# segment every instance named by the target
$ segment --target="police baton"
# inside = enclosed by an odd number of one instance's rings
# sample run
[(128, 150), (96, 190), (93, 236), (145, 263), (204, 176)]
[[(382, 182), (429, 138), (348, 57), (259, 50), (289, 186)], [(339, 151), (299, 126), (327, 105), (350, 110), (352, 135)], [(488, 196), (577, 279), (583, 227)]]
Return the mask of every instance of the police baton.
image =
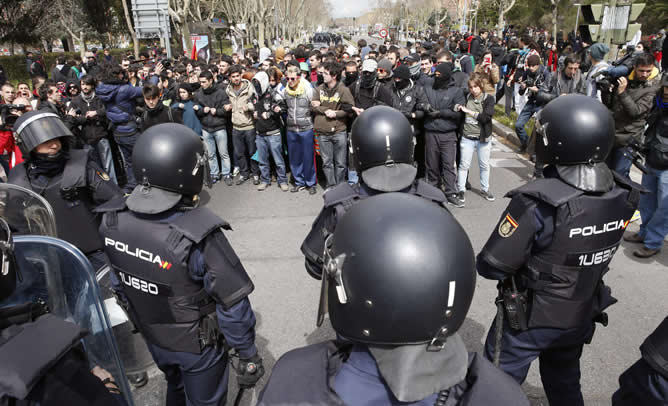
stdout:
[(503, 296), (500, 292), (499, 295), (496, 299), (495, 302), (497, 306), (497, 311), (495, 323), (495, 341), (493, 361), (494, 366), (499, 367), (500, 361), (501, 346), (503, 327), (504, 317), (504, 313)]
[(246, 388), (240, 387), (235, 399), (233, 406), (239, 406), (242, 398), (245, 392)]

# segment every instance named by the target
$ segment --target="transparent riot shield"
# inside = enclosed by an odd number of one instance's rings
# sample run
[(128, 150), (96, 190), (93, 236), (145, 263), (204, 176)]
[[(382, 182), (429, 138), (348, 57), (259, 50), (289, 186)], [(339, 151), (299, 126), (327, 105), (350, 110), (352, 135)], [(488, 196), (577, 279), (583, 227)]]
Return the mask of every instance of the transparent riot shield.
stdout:
[(74, 246), (64, 241), (52, 237), (27, 235), (14, 237), (14, 252), (18, 262), (20, 275), (15, 292), (11, 297), (0, 303), (0, 308), (41, 301), (46, 303), (51, 313), (88, 330), (89, 334), (81, 340), (89, 360), (91, 369), (97, 365), (109, 371), (114, 377), (129, 405), (134, 405), (110, 322), (101, 299), (100, 290), (95, 280), (95, 273), (88, 259)]
[(38, 235), (56, 237), (57, 233), (55, 215), (49, 203), (41, 196), (32, 191), (13, 184), (2, 183), (0, 186), (0, 217), (4, 218), (10, 226), (14, 235)]

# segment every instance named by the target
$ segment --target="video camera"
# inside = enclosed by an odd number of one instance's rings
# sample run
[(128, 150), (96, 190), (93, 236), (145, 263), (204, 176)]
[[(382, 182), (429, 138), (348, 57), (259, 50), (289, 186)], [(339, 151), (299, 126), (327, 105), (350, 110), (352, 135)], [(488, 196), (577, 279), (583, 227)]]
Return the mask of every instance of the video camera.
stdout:
[(614, 68), (622, 66), (626, 68), (625, 70), (621, 70), (617, 69), (613, 70), (607, 69), (600, 72), (594, 77), (597, 88), (603, 93), (614, 93), (618, 85), (617, 79), (623, 76), (626, 76), (633, 70), (635, 46), (629, 45), (626, 50), (625, 55), (621, 58), (609, 64)]
[(644, 165), (647, 152), (647, 147), (641, 143), (638, 139), (632, 138), (624, 152), (624, 156), (632, 161), (633, 165), (635, 166), (644, 173), (648, 173), (648, 168)]
[(15, 122), (19, 116), (10, 113), (12, 110), (25, 111), (27, 107), (26, 105), (4, 104), (0, 104), (0, 130), (5, 131), (11, 131)]

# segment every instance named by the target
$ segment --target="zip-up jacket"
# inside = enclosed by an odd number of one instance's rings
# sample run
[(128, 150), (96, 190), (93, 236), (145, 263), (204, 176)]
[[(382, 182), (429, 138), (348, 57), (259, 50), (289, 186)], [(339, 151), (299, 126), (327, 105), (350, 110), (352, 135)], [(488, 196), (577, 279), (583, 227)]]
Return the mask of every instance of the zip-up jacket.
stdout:
[[(207, 89), (201, 88), (194, 93), (193, 98), (193, 106), (198, 105), (198, 110), (195, 112), (201, 124), (202, 129), (210, 133), (226, 128), (227, 116), (229, 113), (224, 109), (224, 105), (231, 103), (226, 91), (213, 86)], [(217, 109), (215, 115), (203, 112), (205, 107), (213, 108)]]
[(316, 91), (305, 79), (301, 78), (297, 89), (293, 90), (287, 86), (278, 93), (278, 96), (284, 105), (286, 113), (286, 125), (288, 131), (300, 132), (308, 130), (313, 128), (313, 122), (311, 114), (311, 101), (317, 98)]
[[(333, 134), (346, 131), (347, 114), (352, 111), (352, 107), (354, 103), (353, 97), (349, 89), (339, 81), (333, 88), (329, 88), (326, 84), (322, 84), (317, 88), (315, 100), (319, 100), (321, 104), (314, 109), (315, 113), (314, 130), (317, 134), (326, 135), (333, 135)], [(336, 112), (336, 118), (330, 118), (325, 115), (326, 110), (332, 110)]]
[(232, 106), (232, 123), (234, 128), (238, 130), (249, 130), (254, 128), (252, 96), (256, 94), (254, 88), (248, 80), (242, 79), (239, 92), (236, 91), (231, 84), (227, 86), (226, 93)]
[(424, 90), (428, 100), (434, 112), (427, 115), (424, 126), (426, 131), (443, 133), (456, 131), (463, 117), (463, 113), (453, 111), (455, 104), (466, 105), (466, 100), (462, 89), (457, 87), (450, 87), (446, 89), (435, 89), (432, 87), (425, 87)]

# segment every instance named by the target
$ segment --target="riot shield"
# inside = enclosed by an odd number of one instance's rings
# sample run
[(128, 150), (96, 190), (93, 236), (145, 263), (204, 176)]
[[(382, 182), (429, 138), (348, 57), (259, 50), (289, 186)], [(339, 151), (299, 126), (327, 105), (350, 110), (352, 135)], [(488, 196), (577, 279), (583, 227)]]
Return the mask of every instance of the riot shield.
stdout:
[(32, 191), (17, 185), (2, 183), (0, 186), (0, 217), (4, 218), (10, 226), (14, 235), (39, 235), (57, 237), (57, 231), (55, 217), (53, 210), (48, 202), (41, 196)]
[[(13, 184), (0, 184), (0, 216), (6, 219), (15, 235), (37, 235), (57, 237), (57, 229), (54, 212), (50, 205), (43, 197), (28, 189)], [(143, 338), (140, 334), (134, 334), (132, 325), (123, 311), (116, 303), (111, 286), (111, 274), (109, 266), (105, 266), (94, 274), (100, 291), (99, 297), (103, 303), (112, 326), (126, 374), (138, 374), (146, 371), (153, 366), (154, 362)], [(45, 286), (58, 287), (57, 291), (62, 291), (62, 281), (49, 275), (45, 276), (50, 279), (46, 285), (30, 283), (35, 274), (30, 273), (23, 276), (28, 279), (21, 296), (27, 301), (36, 296), (40, 297), (49, 292), (42, 291)], [(59, 302), (53, 304), (59, 306)]]
[(51, 313), (88, 330), (89, 334), (81, 340), (89, 360), (91, 370), (96, 364), (109, 371), (114, 377), (128, 404), (133, 405), (132, 393), (128, 384), (110, 322), (101, 299), (100, 290), (95, 280), (95, 272), (89, 261), (79, 250), (69, 243), (52, 237), (27, 235), (14, 237), (14, 252), (20, 264), (19, 269), (20, 275), (15, 292), (11, 297), (0, 303), (0, 308), (41, 301), (46, 303)]

